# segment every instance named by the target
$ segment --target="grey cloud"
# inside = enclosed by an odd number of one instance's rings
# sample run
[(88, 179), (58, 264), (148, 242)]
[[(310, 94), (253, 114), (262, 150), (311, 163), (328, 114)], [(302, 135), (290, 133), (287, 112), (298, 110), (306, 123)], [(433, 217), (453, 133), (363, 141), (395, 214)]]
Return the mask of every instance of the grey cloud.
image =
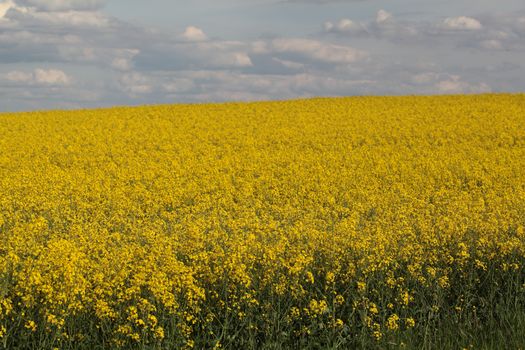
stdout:
[(16, 0), (16, 3), (22, 6), (33, 7), (39, 10), (46, 11), (58, 11), (77, 10), (81, 11), (90, 10), (95, 10), (101, 8), (104, 4), (106, 0)]
[(5, 77), (8, 81), (15, 83), (20, 83), (26, 85), (37, 85), (60, 86), (65, 86), (70, 84), (71, 79), (64, 71), (57, 69), (46, 69), (38, 68), (31, 72), (21, 71), (11, 71), (6, 74)]
[(24, 25), (28, 27), (34, 27), (58, 28), (62, 30), (66, 28), (74, 28), (78, 30), (84, 28), (88, 28), (91, 30), (95, 28), (107, 28), (112, 24), (113, 20), (109, 17), (99, 12), (93, 11), (57, 11), (51, 12), (35, 11), (26, 9), (12, 8), (6, 13), (5, 18), (8, 20), (15, 21), (20, 26)]
[(334, 23), (328, 21), (324, 23), (324, 32), (334, 33), (349, 34), (355, 35), (364, 34), (369, 34), (369, 31), (366, 25), (349, 19), (343, 19), (339, 21)]
[(284, 2), (293, 3), (301, 3), (320, 4), (324, 4), (350, 2), (365, 2), (370, 0), (284, 0)]
[(457, 17), (449, 17), (444, 20), (442, 24), (442, 28), (446, 30), (462, 31), (466, 30), (470, 31), (475, 30), (481, 30), (483, 27), (479, 20), (475, 18), (464, 16), (459, 16)]
[(121, 104), (164, 103), (186, 101), (254, 100), (316, 96), (379, 94), (462, 93), (524, 90), (525, 86), (519, 76), (523, 74), (525, 16), (453, 16), (431, 21), (401, 20), (385, 11), (366, 22), (351, 19), (333, 20), (325, 23), (322, 32), (303, 36), (263, 38), (252, 42), (248, 40), (236, 41), (215, 38), (204, 29), (194, 25), (175, 33), (133, 25), (111, 17), (98, 10), (103, 3), (97, 1), (80, 6), (74, 1), (38, 6), (27, 0), (9, 8), (0, 18), (0, 92), (2, 105), (12, 109), (93, 107)]
[(395, 41), (410, 41), (419, 40), (431, 26), (427, 23), (423, 22), (414, 22), (398, 20), (389, 13), (383, 10), (379, 10), (375, 19), (365, 22), (357, 21), (345, 18), (335, 22), (328, 21), (324, 23), (323, 29), (325, 33), (351, 37), (370, 37), (380, 39), (387, 39)]
[(368, 59), (368, 53), (364, 50), (358, 49), (345, 44), (337, 44), (313, 38), (275, 38), (273, 39), (261, 40), (253, 42), (249, 53), (254, 65), (243, 71), (258, 74), (269, 74), (294, 75), (307, 72), (314, 70), (322, 70), (326, 72), (332, 71), (337, 67), (343, 65), (354, 65)]
[(168, 39), (161, 43), (146, 44), (146, 47), (136, 56), (135, 60), (137, 67), (146, 70), (176, 70), (193, 69), (214, 68), (218, 69), (223, 68), (238, 68), (249, 67), (253, 64), (250, 57), (246, 51), (248, 46), (244, 43), (223, 41), (209, 41), (185, 42), (171, 41)]
[(357, 21), (346, 18), (336, 21), (324, 22), (323, 33), (346, 37), (365, 37), (388, 40), (394, 42), (410, 43), (425, 46), (446, 45), (454, 47), (467, 47), (485, 50), (510, 50), (523, 46), (523, 39), (525, 35), (525, 16), (499, 16), (495, 15), (478, 17), (474, 16), (452, 16), (439, 20), (432, 21), (400, 20), (380, 9), (376, 19), (364, 22)]
[(366, 57), (366, 52), (343, 45), (338, 45), (310, 39), (298, 38), (279, 38), (271, 41), (268, 46), (267, 50), (281, 54), (290, 54), (305, 58), (310, 60), (333, 64), (352, 63), (362, 59)]
[(99, 66), (107, 69), (128, 70), (136, 66), (143, 70), (222, 68), (236, 68), (249, 67), (252, 63), (245, 49), (248, 45), (238, 42), (215, 40), (208, 40), (205, 33), (199, 28), (191, 26), (177, 36), (131, 25), (108, 16), (99, 11), (38, 11), (32, 8), (22, 8), (15, 6), (6, 11), (4, 19), (3, 29), (0, 33), (0, 62), (65, 62)]

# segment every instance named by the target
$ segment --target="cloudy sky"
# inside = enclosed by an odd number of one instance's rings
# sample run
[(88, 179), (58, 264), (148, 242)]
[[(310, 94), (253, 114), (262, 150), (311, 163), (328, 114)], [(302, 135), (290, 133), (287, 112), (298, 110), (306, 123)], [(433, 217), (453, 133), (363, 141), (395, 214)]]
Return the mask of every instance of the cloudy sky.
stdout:
[(525, 0), (190, 0), (0, 0), (0, 111), (97, 107), (101, 106), (164, 103), (275, 99), (315, 96), (476, 93), (525, 91)]

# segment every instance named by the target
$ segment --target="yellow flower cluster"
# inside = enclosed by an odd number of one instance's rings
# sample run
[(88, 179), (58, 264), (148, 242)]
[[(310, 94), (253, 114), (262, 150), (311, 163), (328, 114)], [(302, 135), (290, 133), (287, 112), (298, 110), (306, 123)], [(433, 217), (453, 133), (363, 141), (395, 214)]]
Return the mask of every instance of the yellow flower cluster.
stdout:
[[(458, 288), (466, 281), (475, 285), (488, 270), (517, 275), (523, 272), (525, 255), (525, 95), (493, 95), (432, 97), (367, 97), (236, 104), (185, 105), (8, 114), (0, 114), (0, 344), (35, 337), (53, 339), (53, 347), (85, 341), (110, 342), (114, 347), (140, 344), (210, 348), (233, 341), (220, 335), (226, 330), (243, 334), (271, 334), (276, 313), (282, 313), (293, 336), (313, 336), (328, 329), (351, 336), (363, 329), (379, 342), (386, 334), (418, 328), (421, 316), (439, 312), (452, 294), (459, 310), (472, 306)], [(430, 303), (423, 313), (414, 310), (423, 308), (423, 300)]]

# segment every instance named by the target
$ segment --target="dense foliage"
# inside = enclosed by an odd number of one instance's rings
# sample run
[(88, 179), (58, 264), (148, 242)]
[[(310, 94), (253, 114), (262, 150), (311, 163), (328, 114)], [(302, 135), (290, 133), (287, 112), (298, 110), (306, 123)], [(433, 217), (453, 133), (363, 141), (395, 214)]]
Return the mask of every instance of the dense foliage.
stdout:
[(75, 111), (38, 112), (0, 115), (0, 347), (11, 348), (242, 348), (333, 348), (440, 347), (487, 346), (490, 337), (519, 344), (524, 336), (513, 328), (524, 328), (525, 284), (525, 94), (433, 97), (365, 97), (237, 104), (181, 105)]

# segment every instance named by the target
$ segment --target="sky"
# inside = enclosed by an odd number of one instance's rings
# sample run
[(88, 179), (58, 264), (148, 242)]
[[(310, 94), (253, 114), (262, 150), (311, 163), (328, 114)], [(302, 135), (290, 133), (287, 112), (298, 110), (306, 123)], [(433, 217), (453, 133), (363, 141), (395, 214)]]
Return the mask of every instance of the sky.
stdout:
[(525, 92), (525, 0), (185, 0), (0, 0), (0, 111), (91, 108), (124, 105), (267, 100), (327, 96), (440, 94), (503, 92)]

